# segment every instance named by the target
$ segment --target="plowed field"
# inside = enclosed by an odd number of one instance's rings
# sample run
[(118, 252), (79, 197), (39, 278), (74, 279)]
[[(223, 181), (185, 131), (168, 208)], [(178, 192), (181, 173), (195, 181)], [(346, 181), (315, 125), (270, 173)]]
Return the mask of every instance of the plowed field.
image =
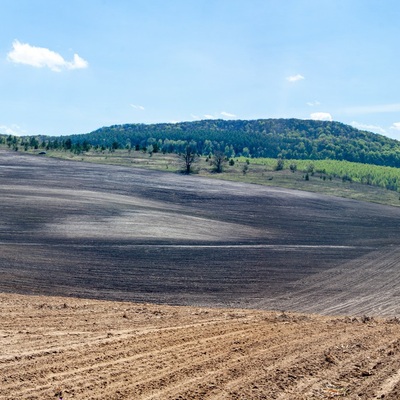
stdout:
[(41, 400), (54, 398), (56, 390), (63, 390), (64, 400), (187, 399), (312, 399), (343, 398), (350, 399), (400, 399), (400, 309), (398, 288), (400, 284), (400, 209), (301, 192), (112, 166), (91, 165), (1, 152), (0, 162), (0, 400)]
[(33, 400), (53, 399), (57, 389), (62, 390), (65, 400), (178, 399), (327, 399), (331, 398), (364, 399), (384, 398), (396, 400), (400, 398), (400, 320), (339, 317), (326, 317), (288, 313), (227, 309), (178, 307), (33, 296), (10, 295), (0, 295), (0, 400), (26, 399)]
[(398, 246), (400, 242), (400, 208), (372, 204), (298, 191), (206, 179), (196, 176), (189, 176), (123, 167), (64, 161), (20, 154), (15, 152), (0, 152), (0, 292), (39, 294), (184, 305), (296, 310), (302, 312), (395, 315), (400, 314), (397, 286), (400, 282)]

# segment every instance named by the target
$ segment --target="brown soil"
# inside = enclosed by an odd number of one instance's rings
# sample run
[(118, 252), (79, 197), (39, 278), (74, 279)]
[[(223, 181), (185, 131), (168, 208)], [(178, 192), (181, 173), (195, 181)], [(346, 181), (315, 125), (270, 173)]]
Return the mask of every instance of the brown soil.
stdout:
[(400, 399), (400, 321), (396, 319), (333, 317), (276, 312), (165, 306), (50, 297), (13, 295), (0, 295), (0, 400), (26, 399), (33, 400), (52, 399), (58, 387), (62, 390), (65, 400), (128, 399), (317, 399), (340, 398), (353, 399)]

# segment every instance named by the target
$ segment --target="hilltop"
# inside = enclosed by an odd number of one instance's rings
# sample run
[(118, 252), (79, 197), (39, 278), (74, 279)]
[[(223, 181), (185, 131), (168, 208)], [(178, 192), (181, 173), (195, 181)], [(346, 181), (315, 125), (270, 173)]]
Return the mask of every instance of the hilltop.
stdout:
[[(70, 139), (73, 144), (84, 142), (93, 146), (121, 148), (147, 148), (151, 146), (154, 151), (173, 152), (180, 152), (184, 146), (189, 143), (196, 148), (199, 154), (207, 155), (217, 151), (223, 151), (228, 158), (242, 155), (248, 157), (265, 157), (291, 159), (308, 159), (315, 160), (324, 159), (343, 160), (396, 167), (400, 166), (400, 142), (372, 132), (362, 131), (345, 124), (337, 122), (293, 119), (260, 119), (258, 120), (206, 120), (191, 122), (152, 124), (131, 124), (115, 125), (101, 128), (89, 133), (64, 137), (64, 141)], [(50, 142), (58, 139), (51, 137)]]
[(166, 153), (182, 153), (189, 145), (197, 154), (208, 156), (219, 152), (228, 158), (244, 156), (250, 158), (278, 158), (296, 160), (336, 160), (395, 167), (400, 167), (400, 142), (382, 135), (357, 129), (345, 124), (333, 121), (323, 121), (292, 119), (260, 119), (258, 120), (206, 120), (190, 122), (150, 124), (126, 124), (103, 127), (92, 132), (59, 137), (42, 135), (19, 137), (0, 135), (0, 144), (6, 144), (10, 149), (27, 151), (34, 149), (58, 150), (63, 149), (79, 154), (94, 149), (102, 151), (106, 150), (129, 149), (142, 150), (150, 154), (159, 152)]
[[(202, 174), (209, 172), (208, 177), (242, 181), (318, 192), (394, 205), (398, 205), (398, 196), (400, 176), (400, 142), (372, 132), (362, 131), (338, 122), (291, 119), (262, 119), (258, 120), (207, 120), (191, 122), (152, 124), (127, 124), (104, 127), (89, 133), (59, 137), (39, 136), (14, 137), (0, 134), (0, 143), (13, 150), (36, 154), (46, 152), (48, 156), (101, 163), (143, 167), (171, 171), (182, 171), (185, 167), (179, 164), (180, 156), (187, 151), (202, 156), (197, 159), (199, 163), (190, 171)], [(336, 180), (344, 182), (356, 182), (363, 186), (339, 187), (331, 184)], [(369, 192), (371, 186), (388, 189), (376, 195)], [(321, 182), (311, 181), (315, 171)], [(215, 165), (216, 159), (222, 160), (218, 171)], [(285, 174), (284, 169), (294, 174)], [(270, 171), (278, 172), (271, 176)]]

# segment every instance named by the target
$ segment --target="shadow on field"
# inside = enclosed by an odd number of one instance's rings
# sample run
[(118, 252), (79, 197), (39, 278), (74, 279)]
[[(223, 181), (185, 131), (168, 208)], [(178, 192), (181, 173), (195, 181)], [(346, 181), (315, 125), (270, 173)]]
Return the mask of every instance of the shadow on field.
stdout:
[[(397, 296), (385, 296), (385, 303), (376, 308), (376, 300), (384, 293), (394, 293), (399, 263), (396, 247), (399, 243), (400, 209), (298, 191), (214, 180), (131, 168), (71, 162), (0, 151), (0, 292), (48, 294), (181, 305), (223, 306), (295, 309), (299, 311), (342, 313), (374, 312), (384, 314), (400, 313), (396, 305)], [(375, 270), (375, 259), (380, 269)], [(364, 266), (368, 272), (363, 276)]]

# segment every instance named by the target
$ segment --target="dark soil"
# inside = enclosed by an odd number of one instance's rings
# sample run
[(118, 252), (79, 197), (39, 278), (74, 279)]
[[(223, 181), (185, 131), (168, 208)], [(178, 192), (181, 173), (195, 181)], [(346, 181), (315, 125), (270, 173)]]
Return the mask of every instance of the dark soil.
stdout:
[[(399, 242), (400, 208), (391, 207), (298, 191), (206, 179), (199, 177), (122, 167), (71, 162), (7, 152), (0, 152), (0, 291), (28, 294), (56, 295), (179, 305), (225, 306), (289, 309), (337, 313), (377, 312), (383, 314), (400, 313), (394, 291), (399, 263), (396, 249)], [(385, 303), (375, 308), (376, 300), (386, 293)], [(375, 281), (379, 281), (379, 290), (374, 289)], [(363, 281), (364, 265), (368, 271)]]

